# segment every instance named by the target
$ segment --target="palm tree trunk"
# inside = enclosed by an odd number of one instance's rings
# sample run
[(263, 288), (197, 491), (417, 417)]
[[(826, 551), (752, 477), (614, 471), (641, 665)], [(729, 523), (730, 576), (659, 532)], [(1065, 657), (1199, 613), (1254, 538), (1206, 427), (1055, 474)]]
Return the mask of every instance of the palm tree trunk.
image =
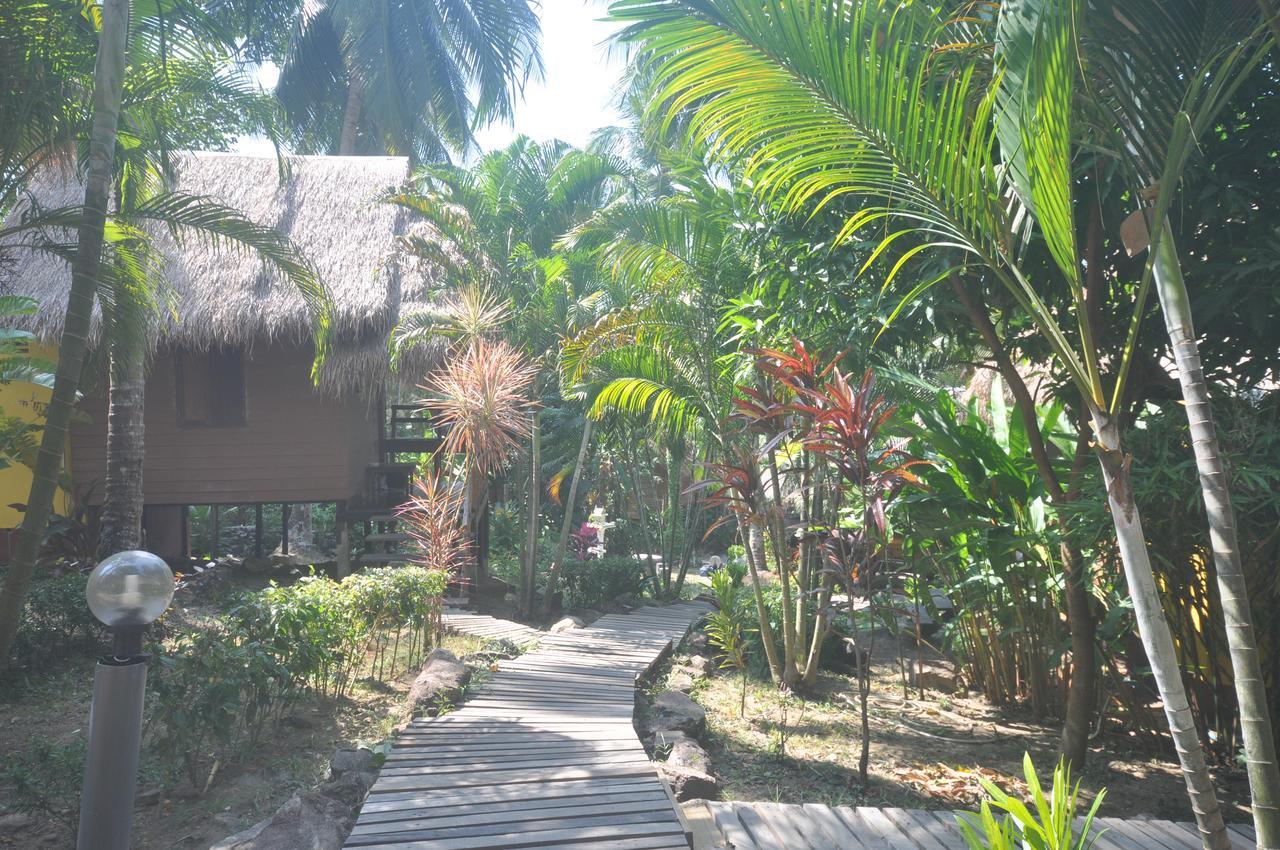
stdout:
[(1197, 345), (1188, 296), (1171, 230), (1166, 221), (1154, 254), (1153, 267), (1155, 281), (1178, 372), (1210, 530), (1210, 539), (1238, 700), (1258, 848), (1280, 848), (1280, 775), (1272, 726), (1239, 547), (1235, 518)]
[[(111, 341), (107, 457), (107, 470), (101, 519), (100, 556), (104, 557), (122, 551), (142, 548), (143, 484), (145, 437), (143, 409), (145, 398), (145, 357), (140, 340), (119, 335)], [(118, 304), (116, 309), (129, 309), (125, 304)]]
[(534, 608), (538, 554), (538, 526), (540, 515), (540, 506), (541, 484), (540, 480), (541, 428), (540, 412), (535, 412), (532, 417), (530, 475), (528, 495), (528, 517), (526, 543), (527, 557), (524, 565), (522, 595), (522, 610), (531, 613)]
[(104, 0), (93, 96), (94, 110), (85, 180), (85, 210), (78, 229), (78, 248), (72, 267), (72, 281), (59, 348), (59, 359), (26, 510), (0, 599), (0, 665), (6, 666), (57, 487), (66, 439), (87, 346), (101, 258), (125, 68), (129, 7), (128, 0)]
[(364, 90), (362, 81), (357, 77), (353, 75), (349, 77), (347, 96), (337, 154), (343, 156), (355, 155), (355, 148), (363, 106)]
[(554, 557), (549, 570), (546, 594), (543, 601), (543, 611), (549, 614), (557, 590), (559, 574), (567, 549), (568, 539), (572, 526), (574, 509), (583, 466), (586, 461), (592, 430), (592, 420), (587, 418), (584, 424), (577, 458), (564, 508), (564, 516), (560, 535)]
[(1205, 760), (1181, 675), (1177, 654), (1153, 573), (1130, 478), (1128, 457), (1121, 452), (1118, 423), (1094, 412), (1096, 451), (1101, 465), (1119, 550), (1139, 631), (1163, 705), (1203, 844), (1206, 850), (1230, 850), (1230, 842)]

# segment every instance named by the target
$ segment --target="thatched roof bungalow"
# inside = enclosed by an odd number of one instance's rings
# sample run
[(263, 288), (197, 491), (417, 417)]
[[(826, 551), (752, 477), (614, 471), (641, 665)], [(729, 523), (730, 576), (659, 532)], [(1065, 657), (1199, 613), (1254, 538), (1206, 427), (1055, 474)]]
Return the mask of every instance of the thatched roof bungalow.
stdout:
[[(177, 190), (232, 206), (257, 223), (273, 227), (291, 240), (311, 262), (330, 295), (335, 352), (321, 377), (324, 389), (345, 394), (387, 374), (386, 338), (399, 316), (402, 300), (420, 300), (431, 275), (400, 249), (399, 238), (414, 228), (405, 209), (378, 201), (381, 194), (406, 182), (408, 161), (400, 157), (289, 156), (282, 165), (275, 157), (199, 152), (180, 155), (176, 160)], [(165, 258), (164, 274), (172, 309), (164, 313), (154, 341), (201, 350), (226, 345), (250, 347), (268, 342), (299, 342), (310, 339), (311, 320), (305, 302), (286, 281), (251, 252), (189, 236), (179, 242), (166, 230), (158, 227), (154, 235)], [(27, 328), (55, 341), (61, 330), (70, 282), (69, 265), (48, 252), (5, 251), (9, 263), (0, 269), (0, 291), (34, 297), (41, 306)], [(72, 169), (52, 168), (42, 172), (27, 190), (28, 198), (44, 209), (81, 204), (84, 187)]]
[[(172, 309), (158, 319), (147, 384), (145, 486), (150, 547), (167, 556), (183, 555), (186, 529), (175, 526), (188, 505), (331, 502), (353, 505), (369, 502), (374, 473), (385, 458), (383, 439), (384, 384), (388, 374), (387, 340), (405, 301), (422, 301), (431, 277), (400, 250), (401, 238), (413, 227), (406, 210), (378, 201), (380, 195), (408, 179), (408, 160), (391, 157), (289, 157), (283, 174), (275, 157), (193, 152), (178, 159), (176, 189), (233, 206), (255, 222), (273, 226), (294, 242), (311, 262), (331, 297), (332, 350), (316, 387), (309, 378), (313, 348), (308, 307), (291, 285), (252, 253), (190, 237), (178, 241), (167, 231), (157, 230)], [(35, 298), (41, 307), (28, 326), (41, 337), (57, 341), (70, 284), (69, 265), (49, 254), (1, 248), (0, 290)], [(106, 406), (100, 391), (83, 402), (89, 421), (74, 428), (70, 453), (73, 478), (79, 492), (99, 495), (106, 468)], [(83, 187), (73, 172), (50, 169), (28, 188), (30, 199), (45, 209), (81, 203)]]

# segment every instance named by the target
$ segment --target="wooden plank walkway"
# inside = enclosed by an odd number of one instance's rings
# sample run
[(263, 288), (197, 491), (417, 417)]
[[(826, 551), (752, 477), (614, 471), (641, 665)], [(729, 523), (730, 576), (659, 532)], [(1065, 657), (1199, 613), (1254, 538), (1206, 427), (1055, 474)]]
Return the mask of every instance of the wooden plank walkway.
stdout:
[(368, 850), (498, 850), (502, 848), (664, 850), (689, 847), (685, 826), (665, 784), (659, 779), (631, 725), (636, 683), (708, 609), (701, 603), (680, 603), (665, 607), (646, 607), (625, 615), (606, 615), (589, 627), (559, 634), (541, 634), (537, 650), (507, 661), (456, 711), (439, 718), (417, 718), (396, 741), (344, 847)]
[(445, 629), (452, 632), (492, 640), (506, 641), (522, 648), (530, 647), (537, 643), (542, 633), (535, 629), (520, 623), (495, 618), (491, 616), (454, 608), (445, 608), (442, 617)]
[[(954, 850), (965, 846), (952, 812), (856, 807), (830, 807), (816, 804), (794, 805), (760, 802), (753, 803), (696, 801), (685, 805), (691, 821), (703, 821), (708, 815), (719, 834), (712, 839), (695, 842), (697, 850), (732, 848), (738, 850)], [(1096, 820), (1096, 850), (1199, 850), (1202, 846), (1195, 824), (1155, 820), (1128, 820), (1106, 817)], [(1244, 825), (1231, 825), (1232, 850), (1254, 850), (1253, 829)]]

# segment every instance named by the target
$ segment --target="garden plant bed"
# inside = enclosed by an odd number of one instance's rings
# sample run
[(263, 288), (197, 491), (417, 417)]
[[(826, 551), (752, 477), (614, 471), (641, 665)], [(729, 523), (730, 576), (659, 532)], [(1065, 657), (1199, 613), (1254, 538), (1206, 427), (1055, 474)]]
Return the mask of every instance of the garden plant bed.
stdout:
[[(395, 727), (407, 719), (406, 697), (419, 669), (408, 664), (388, 683), (366, 678), (355, 683), (347, 694), (337, 697), (309, 693), (282, 718), (265, 729), (257, 745), (234, 764), (221, 765), (203, 795), (182, 778), (164, 780), (162, 768), (145, 743), (133, 832), (134, 850), (201, 849), (268, 816), (296, 792), (309, 789), (325, 778), (335, 748), (377, 744), (391, 735)], [(68, 659), (55, 670), (10, 678), (0, 689), (0, 751), (11, 754), (26, 753), (34, 740), (47, 740), (61, 745), (81, 737), (87, 728), (95, 659), (85, 655)], [(72, 846), (68, 824), (75, 821), (74, 800), (65, 795), (57, 804), (63, 811), (55, 815), (26, 817), (11, 813), (14, 787), (0, 777), (0, 847), (61, 849)], [(445, 635), (440, 645), (461, 657), (485, 650), (489, 642), (464, 635)], [(188, 624), (217, 618), (219, 610), (212, 605), (190, 607), (179, 614)], [(81, 762), (74, 760), (56, 775), (60, 783), (79, 787)]]
[[(857, 768), (860, 751), (855, 677), (823, 672), (813, 692), (783, 700), (766, 678), (748, 678), (745, 718), (739, 716), (742, 678), (726, 670), (696, 681), (690, 695), (707, 710), (706, 749), (726, 800), (756, 801), (939, 810), (973, 807), (980, 794), (979, 774), (1011, 792), (1022, 790), (1022, 754), (1028, 751), (1044, 773), (1056, 759), (1060, 729), (1056, 720), (1035, 721), (1023, 709), (999, 710), (977, 696), (926, 691), (924, 700), (913, 686), (905, 702), (896, 657), (882, 641), (874, 659), (870, 704), (871, 751), (869, 788), (859, 787)], [(1101, 788), (1107, 789), (1103, 815), (1190, 821), (1181, 777), (1171, 754), (1162, 755), (1118, 732), (1094, 738), (1081, 786), (1083, 800), (1090, 801)], [(1242, 769), (1218, 768), (1214, 775), (1229, 821), (1248, 823), (1247, 784)], [(779, 754), (780, 722), (785, 710), (785, 755)], [(654, 689), (664, 690), (669, 680), (665, 672), (656, 677)]]

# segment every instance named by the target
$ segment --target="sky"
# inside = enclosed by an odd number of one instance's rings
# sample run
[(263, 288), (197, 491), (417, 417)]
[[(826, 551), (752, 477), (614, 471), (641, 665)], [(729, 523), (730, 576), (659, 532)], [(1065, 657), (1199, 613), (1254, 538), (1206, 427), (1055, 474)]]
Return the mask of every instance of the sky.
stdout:
[(530, 82), (526, 88), (524, 102), (516, 105), (514, 126), (494, 125), (479, 132), (476, 139), (485, 151), (504, 146), (520, 132), (542, 142), (556, 137), (579, 147), (585, 145), (595, 129), (618, 122), (618, 115), (612, 104), (624, 64), (620, 56), (609, 56), (605, 42), (618, 25), (600, 21), (606, 12), (604, 4), (587, 0), (542, 0), (543, 59), (545, 68), (544, 80)]
[[(606, 13), (605, 4), (592, 0), (542, 0), (541, 19), (544, 72), (542, 80), (532, 80), (525, 86), (523, 101), (516, 103), (514, 121), (482, 128), (477, 134), (477, 141), (482, 151), (503, 147), (520, 133), (539, 141), (557, 138), (580, 147), (586, 144), (596, 129), (616, 123), (619, 116), (612, 103), (625, 64), (619, 55), (610, 56), (606, 41), (617, 26), (600, 20)], [(270, 144), (264, 139), (243, 139), (234, 147), (245, 153), (271, 153)], [(273, 88), (279, 73), (275, 66), (267, 65), (258, 70), (258, 80), (268, 89)]]

